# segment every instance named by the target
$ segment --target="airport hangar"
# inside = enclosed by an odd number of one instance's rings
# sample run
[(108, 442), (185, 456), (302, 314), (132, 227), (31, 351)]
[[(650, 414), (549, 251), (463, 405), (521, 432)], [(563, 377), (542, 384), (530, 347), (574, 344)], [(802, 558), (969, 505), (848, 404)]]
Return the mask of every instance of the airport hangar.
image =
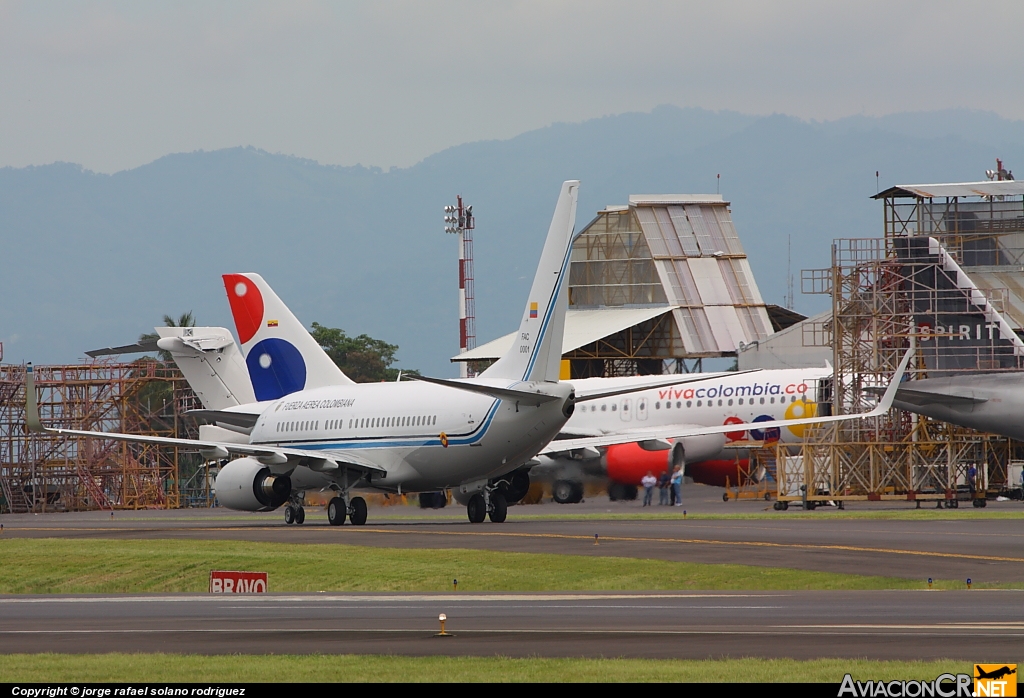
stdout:
[[(606, 206), (581, 232), (571, 251), (569, 302), (563, 344), (563, 379), (699, 371), (704, 358), (736, 357), (738, 348), (767, 339), (773, 332), (805, 319), (801, 314), (764, 302), (732, 220), (729, 205), (720, 195), (630, 195), (628, 205)], [(452, 357), (452, 361), (485, 365), (501, 356), (513, 342), (514, 332)]]

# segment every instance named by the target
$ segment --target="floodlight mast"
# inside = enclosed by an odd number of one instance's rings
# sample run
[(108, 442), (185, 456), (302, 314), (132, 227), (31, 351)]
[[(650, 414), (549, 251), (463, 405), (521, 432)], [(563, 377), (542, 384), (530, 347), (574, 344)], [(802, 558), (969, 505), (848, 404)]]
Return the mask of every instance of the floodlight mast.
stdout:
[[(445, 232), (459, 235), (459, 320), (460, 354), (476, 347), (475, 322), (475, 305), (472, 231), (475, 227), (475, 218), (472, 211), (473, 206), (465, 206), (460, 194), (457, 198), (457, 205), (445, 207)], [(470, 370), (469, 362), (461, 361), (460, 366), (460, 377), (471, 377), (476, 374)]]

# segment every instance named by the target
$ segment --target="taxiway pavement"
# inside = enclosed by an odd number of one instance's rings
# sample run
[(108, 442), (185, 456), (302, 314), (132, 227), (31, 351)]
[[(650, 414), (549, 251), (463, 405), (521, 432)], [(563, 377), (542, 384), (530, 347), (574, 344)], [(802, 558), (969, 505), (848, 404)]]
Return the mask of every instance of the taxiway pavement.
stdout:
[[(865, 657), (877, 659), (955, 659), (1017, 662), (1024, 637), (1024, 591), (970, 591), (777, 592), (457, 594), (334, 594), (95, 596), (0, 596), (0, 652), (96, 652), (253, 653), (389, 653), (407, 655), (472, 655), (688, 658), (743, 657)], [(438, 638), (438, 613), (446, 613), (449, 637)]]
[[(683, 519), (680, 510), (657, 506), (644, 510), (638, 502), (610, 502), (605, 498), (594, 498), (581, 505), (512, 506), (505, 524), (468, 524), (462, 506), (427, 511), (412, 507), (372, 507), (367, 525), (330, 527), (321, 509), (308, 508), (306, 524), (286, 526), (279, 513), (250, 515), (223, 510), (124, 511), (29, 515), (4, 515), (5, 536), (120, 539), (188, 538), (328, 544), (336, 543), (401, 548), (458, 548), (579, 555), (646, 558), (707, 563), (729, 563), (843, 573), (880, 575), (922, 579), (971, 579), (975, 582), (1024, 582), (1024, 529), (1017, 520), (958, 517), (959, 510), (949, 512), (949, 520), (903, 520), (838, 518), (833, 511), (819, 509), (808, 517), (792, 517), (789, 512), (774, 512), (765, 519)], [(721, 502), (721, 489), (693, 487), (685, 508), (694, 513), (761, 513), (770, 507), (759, 501)], [(606, 515), (647, 512), (673, 514), (672, 518), (638, 520), (611, 518)], [(1020, 502), (991, 503), (987, 511), (1022, 509)], [(885, 504), (893, 510), (910, 506)]]

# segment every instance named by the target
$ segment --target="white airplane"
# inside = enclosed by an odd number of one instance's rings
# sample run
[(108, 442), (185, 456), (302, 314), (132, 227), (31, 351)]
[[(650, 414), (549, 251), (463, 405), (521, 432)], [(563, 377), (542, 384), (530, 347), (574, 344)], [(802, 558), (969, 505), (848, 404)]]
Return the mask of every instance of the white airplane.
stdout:
[[(800, 369), (764, 370), (755, 372), (704, 374), (708, 379), (693, 385), (665, 386), (639, 391), (632, 395), (597, 400), (579, 407), (547, 450), (549, 454), (538, 457), (531, 473), (550, 481), (555, 500), (566, 504), (581, 501), (585, 477), (609, 478), (609, 490), (613, 497), (617, 486), (637, 486), (648, 471), (657, 475), (678, 465), (684, 467), (686, 475), (699, 483), (724, 487), (727, 478), (735, 484), (737, 477), (735, 451), (730, 454), (726, 444), (744, 441), (796, 443), (802, 441), (807, 425), (796, 420), (824, 415), (818, 406), (830, 406), (832, 367)], [(677, 439), (649, 441), (629, 439), (630, 435), (647, 433), (651, 428), (682, 427), (694, 428), (736, 425), (730, 432), (704, 433)], [(606, 447), (603, 453), (590, 449), (550, 453), (564, 438), (602, 436), (610, 434), (623, 438), (620, 443)], [(612, 386), (622, 378), (596, 378), (573, 381), (578, 390), (595, 388), (597, 384)], [(785, 427), (760, 427), (763, 422), (784, 422)]]

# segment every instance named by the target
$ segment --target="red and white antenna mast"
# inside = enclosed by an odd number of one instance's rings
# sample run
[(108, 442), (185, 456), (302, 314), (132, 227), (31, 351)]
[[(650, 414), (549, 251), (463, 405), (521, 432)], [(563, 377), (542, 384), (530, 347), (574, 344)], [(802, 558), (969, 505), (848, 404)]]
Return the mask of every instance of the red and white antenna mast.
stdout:
[[(475, 321), (475, 305), (472, 231), (475, 227), (475, 219), (472, 212), (472, 206), (465, 206), (460, 194), (457, 198), (457, 206), (445, 206), (445, 232), (459, 235), (459, 305), (460, 317), (459, 321), (460, 353), (464, 353), (476, 346)], [(468, 362), (462, 361), (460, 365), (460, 377), (471, 377), (475, 374), (470, 370)]]

